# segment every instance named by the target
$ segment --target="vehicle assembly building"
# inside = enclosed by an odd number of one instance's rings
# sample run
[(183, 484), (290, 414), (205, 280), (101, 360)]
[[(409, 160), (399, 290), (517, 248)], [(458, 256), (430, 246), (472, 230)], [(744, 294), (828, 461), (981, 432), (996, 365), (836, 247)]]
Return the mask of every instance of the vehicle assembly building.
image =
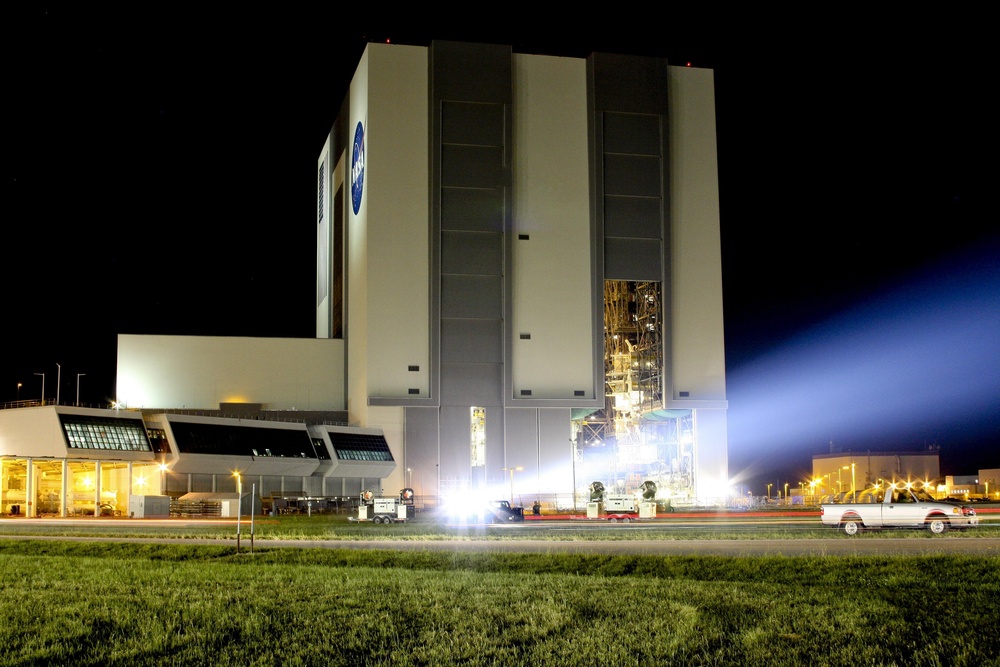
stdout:
[(635, 489), (647, 478), (680, 502), (722, 496), (728, 474), (721, 262), (713, 71), (673, 66), (658, 58), (595, 53), (585, 59), (516, 53), (504, 45), (436, 42), (427, 47), (370, 43), (317, 164), (317, 338), (344, 339), (345, 393), (351, 423), (382, 426), (406, 476), (397, 485), (443, 494), (512, 483), (515, 494), (566, 493), (600, 479), (611, 488)]
[[(412, 488), (419, 500), (470, 492), (576, 507), (596, 481), (612, 492), (632, 492), (648, 481), (675, 505), (716, 503), (728, 493), (727, 415), (714, 79), (712, 70), (673, 66), (662, 58), (598, 53), (582, 58), (516, 52), (508, 45), (434, 41), (428, 46), (369, 43), (316, 164), (316, 285), (316, 338), (306, 340), (119, 335), (116, 410), (76, 413), (42, 403), (34, 417), (54, 434), (43, 455), (33, 454), (30, 423), (19, 424), (18, 439), (0, 439), (0, 462), (18, 476), (16, 495), (31, 500), (44, 472), (58, 478), (63, 512), (73, 488), (105, 470), (129, 470), (106, 480), (121, 496), (137, 494), (135, 468), (143, 467), (142, 485), (158, 480), (153, 493), (233, 490), (233, 475), (254, 479), (258, 493), (355, 496), (368, 490)], [(111, 430), (135, 431), (126, 410), (141, 410), (147, 435), (125, 450), (106, 439), (107, 419), (129, 418)], [(99, 423), (84, 440), (71, 440), (67, 423)], [(103, 493), (88, 485), (80, 494), (97, 512)], [(264, 432), (271, 421), (302, 422)]]

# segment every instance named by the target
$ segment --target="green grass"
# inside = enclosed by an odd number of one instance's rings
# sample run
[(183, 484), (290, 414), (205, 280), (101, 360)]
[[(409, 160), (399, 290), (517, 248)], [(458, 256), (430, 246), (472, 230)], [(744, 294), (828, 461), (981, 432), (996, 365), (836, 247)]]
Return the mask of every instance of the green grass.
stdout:
[[(607, 665), (927, 665), (1000, 666), (1000, 636), (996, 631), (997, 601), (1000, 597), (1000, 556), (724, 557), (501, 553), (491, 552), (269, 548), (263, 539), (252, 554), (221, 545), (0, 539), (0, 665), (284, 665), (557, 665), (564, 667)], [(380, 528), (381, 535), (398, 527), (362, 525), (350, 529)]]
[[(252, 527), (254, 539), (263, 541), (275, 539), (374, 540), (496, 540), (538, 539), (539, 535), (532, 531), (507, 530), (496, 527), (447, 525), (424, 518), (404, 524), (385, 525), (351, 522), (346, 515), (318, 514), (312, 516), (288, 515), (255, 519)], [(660, 519), (669, 529), (653, 531), (633, 530), (623, 525), (600, 524), (577, 530), (572, 525), (564, 526), (557, 534), (549, 533), (544, 538), (551, 540), (642, 540), (745, 539), (760, 540), (829, 537), (837, 533), (834, 529), (822, 526), (818, 516), (806, 516), (791, 524), (776, 523), (767, 516), (739, 518), (736, 523), (724, 523), (711, 512), (697, 519)], [(22, 519), (0, 520), (0, 535), (40, 535), (78, 537), (114, 535), (132, 537), (192, 539), (234, 539), (236, 535), (235, 519), (216, 521), (176, 519), (169, 522), (148, 522), (140, 519), (115, 523), (93, 518), (66, 524), (47, 519)], [(1000, 515), (985, 515), (979, 527), (968, 531), (952, 531), (948, 537), (1000, 536)], [(866, 533), (852, 539), (926, 536), (929, 540), (935, 537), (924, 531), (903, 530)], [(245, 518), (240, 535), (249, 540), (251, 527)]]

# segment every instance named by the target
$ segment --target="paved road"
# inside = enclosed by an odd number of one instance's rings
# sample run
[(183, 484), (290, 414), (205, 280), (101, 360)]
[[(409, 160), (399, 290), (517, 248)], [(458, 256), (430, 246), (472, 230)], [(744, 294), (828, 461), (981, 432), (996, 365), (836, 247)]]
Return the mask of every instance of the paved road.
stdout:
[[(796, 556), (810, 555), (831, 556), (886, 555), (945, 555), (950, 554), (1000, 556), (1000, 537), (928, 536), (921, 534), (904, 537), (846, 537), (787, 539), (775, 540), (697, 539), (594, 541), (506, 540), (501, 539), (485, 540), (255, 540), (252, 545), (255, 550), (271, 548), (383, 549), (407, 551), (446, 551), (532, 553), (642, 554), (647, 555)], [(0, 535), (0, 540), (30, 539), (95, 541), (100, 542), (173, 543), (236, 546), (236, 540), (155, 538), (34, 536), (30, 535)], [(245, 537), (240, 540), (241, 551), (251, 549), (251, 539)]]

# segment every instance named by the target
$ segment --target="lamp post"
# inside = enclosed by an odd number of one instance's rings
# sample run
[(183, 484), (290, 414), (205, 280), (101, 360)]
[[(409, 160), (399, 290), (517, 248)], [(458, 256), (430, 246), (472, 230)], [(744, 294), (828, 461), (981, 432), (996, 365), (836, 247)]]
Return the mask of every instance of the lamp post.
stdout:
[(240, 551), (241, 521), (242, 490), (241, 476), (239, 470), (233, 473), (236, 478), (237, 484), (238, 501), (237, 530), (237, 542), (236, 547), (237, 555)]
[(86, 375), (85, 373), (77, 373), (76, 392), (76, 405), (78, 408), (80, 404), (79, 400), (80, 384), (80, 377)]
[(515, 466), (517, 467), (502, 468), (503, 471), (510, 471), (510, 501), (512, 505), (514, 504), (513, 493), (513, 480), (515, 471), (523, 471), (523, 466)]
[(856, 493), (855, 465), (856, 466), (855, 462), (852, 462), (850, 468), (851, 466), (852, 486), (852, 495)]
[(45, 401), (45, 373), (34, 373), (34, 375), (40, 375), (42, 378), (42, 387), (41, 404), (44, 405)]
[(412, 468), (408, 468), (406, 469), (407, 477), (406, 484), (405, 484), (407, 488), (412, 488)]
[(788, 486), (789, 486), (787, 482), (785, 482), (784, 487), (784, 499), (787, 504), (788, 492)]
[(767, 499), (769, 502), (770, 498), (770, 490), (772, 485), (773, 484), (769, 483), (767, 485)]
[(23, 383), (19, 382), (17, 384), (17, 400), (19, 403), (19, 395), (22, 384)]
[(56, 363), (57, 367), (57, 386), (56, 405), (59, 405), (60, 401), (60, 396), (61, 374), (61, 365), (58, 363)]
[(572, 480), (572, 501), (574, 514), (576, 511), (577, 504), (576, 501), (577, 490), (576, 483), (575, 461), (576, 459), (576, 441), (571, 438), (569, 440), (571, 444), (571, 458)]

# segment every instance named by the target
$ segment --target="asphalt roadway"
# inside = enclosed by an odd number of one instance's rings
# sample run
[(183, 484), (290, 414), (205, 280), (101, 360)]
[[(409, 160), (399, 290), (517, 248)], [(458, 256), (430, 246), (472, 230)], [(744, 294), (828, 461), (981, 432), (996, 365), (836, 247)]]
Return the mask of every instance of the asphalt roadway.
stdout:
[[(978, 537), (969, 534), (932, 536), (925, 532), (872, 534), (850, 537), (838, 534), (820, 538), (780, 539), (702, 539), (578, 540), (503, 538), (503, 533), (517, 531), (519, 526), (510, 526), (491, 533), (489, 539), (482, 539), (422, 540), (418, 538), (364, 540), (340, 539), (253, 539), (245, 531), (239, 540), (240, 551), (280, 548), (312, 548), (414, 551), (458, 551), (488, 553), (579, 553), (610, 555), (623, 554), (660, 556), (681, 555), (689, 556), (710, 555), (737, 557), (770, 556), (816, 556), (967, 555), (1000, 556), (1000, 537)], [(39, 540), (152, 543), (175, 543), (237, 547), (237, 539), (163, 538), (109, 536), (63, 536), (20, 534), (0, 536), (2, 540)]]

